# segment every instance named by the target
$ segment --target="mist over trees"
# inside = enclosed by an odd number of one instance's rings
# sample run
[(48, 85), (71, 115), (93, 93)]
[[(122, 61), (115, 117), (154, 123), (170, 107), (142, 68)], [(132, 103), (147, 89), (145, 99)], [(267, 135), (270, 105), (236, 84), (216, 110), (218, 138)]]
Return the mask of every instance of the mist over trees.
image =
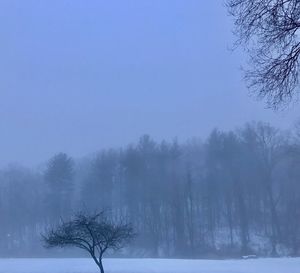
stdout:
[(76, 160), (63, 153), (54, 155), (43, 168), (35, 170), (13, 165), (3, 168), (0, 173), (0, 213), (1, 217), (0, 234), (0, 256), (30, 256), (47, 255), (42, 246), (40, 235), (48, 226), (59, 222), (61, 217), (67, 219), (75, 212), (84, 209), (91, 212), (107, 209), (109, 218), (117, 220), (124, 219), (129, 221), (138, 235), (133, 244), (119, 255), (129, 256), (166, 257), (214, 257), (237, 256), (249, 254), (270, 255), (300, 255), (300, 128), (296, 126), (293, 131), (286, 133), (266, 123), (249, 123), (237, 130), (226, 132), (216, 129), (203, 141), (196, 139), (184, 143), (162, 141), (157, 142), (147, 135), (141, 137), (138, 142), (121, 149), (104, 150), (86, 158)]

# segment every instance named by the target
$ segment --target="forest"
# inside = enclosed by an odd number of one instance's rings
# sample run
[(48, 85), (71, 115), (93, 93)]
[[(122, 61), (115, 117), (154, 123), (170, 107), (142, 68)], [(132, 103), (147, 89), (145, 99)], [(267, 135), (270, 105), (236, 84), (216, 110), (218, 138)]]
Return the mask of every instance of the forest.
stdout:
[(10, 164), (0, 170), (0, 213), (1, 217), (0, 234), (0, 256), (28, 257), (54, 255), (68, 255), (68, 251), (63, 252), (59, 250), (51, 252), (44, 250), (40, 236), (45, 229), (71, 217), (75, 212), (84, 210), (91, 211), (105, 210), (111, 219), (125, 219), (133, 225), (137, 235), (133, 243), (119, 255), (129, 257), (178, 257), (182, 258), (239, 257), (243, 255), (275, 256), (284, 255), (299, 255), (300, 237), (300, 124), (288, 131), (281, 130), (267, 123), (259, 122), (252, 122), (231, 131), (223, 131), (215, 128), (206, 139), (194, 138), (182, 143), (176, 140), (156, 142), (151, 136), (144, 135), (137, 142), (124, 147), (101, 150), (82, 158), (74, 158), (62, 152), (54, 155), (46, 162), (35, 168), (24, 167), (17, 164)]

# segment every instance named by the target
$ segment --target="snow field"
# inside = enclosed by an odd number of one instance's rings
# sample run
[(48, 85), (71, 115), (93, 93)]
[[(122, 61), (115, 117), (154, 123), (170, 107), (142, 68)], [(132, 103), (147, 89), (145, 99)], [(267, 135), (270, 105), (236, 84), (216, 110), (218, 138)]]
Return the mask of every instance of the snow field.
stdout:
[[(265, 258), (267, 259), (239, 260), (191, 260), (169, 259), (105, 259), (104, 262), (106, 273), (300, 273), (300, 258), (277, 258), (279, 259)], [(98, 273), (98, 269), (91, 259), (77, 258), (79, 259), (0, 259), (0, 273)]]

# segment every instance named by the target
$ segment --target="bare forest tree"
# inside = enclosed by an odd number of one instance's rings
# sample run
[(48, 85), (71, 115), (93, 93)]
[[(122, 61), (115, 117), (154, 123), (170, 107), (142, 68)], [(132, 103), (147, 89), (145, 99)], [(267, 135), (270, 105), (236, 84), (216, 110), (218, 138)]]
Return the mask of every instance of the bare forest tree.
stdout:
[(245, 46), (250, 55), (250, 68), (246, 70), (245, 76), (249, 86), (252, 91), (261, 98), (266, 98), (270, 106), (276, 108), (291, 101), (298, 93), (297, 84), (298, 86), (300, 46), (298, 31), (300, 27), (300, 2), (297, 0), (228, 0), (227, 5), (230, 13), (234, 18), (235, 28), (235, 32), (238, 38), (238, 44)]
[(45, 200), (50, 212), (48, 216), (50, 221), (57, 219), (56, 215), (59, 215), (63, 217), (71, 215), (71, 206), (73, 190), (73, 184), (74, 168), (74, 163), (72, 159), (67, 154), (63, 153), (58, 153), (51, 158), (48, 162), (44, 174), (44, 178), (47, 185), (48, 193)]

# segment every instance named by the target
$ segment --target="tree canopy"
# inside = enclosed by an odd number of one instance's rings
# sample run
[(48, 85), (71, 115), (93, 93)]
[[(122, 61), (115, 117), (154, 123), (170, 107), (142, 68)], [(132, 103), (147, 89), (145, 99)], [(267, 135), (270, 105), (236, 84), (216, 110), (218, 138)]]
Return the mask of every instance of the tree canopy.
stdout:
[(249, 65), (245, 71), (245, 78), (250, 89), (260, 98), (265, 98), (271, 107), (277, 108), (287, 104), (298, 95), (299, 67), (300, 43), (298, 32), (300, 25), (300, 2), (297, 0), (228, 0), (227, 4), (230, 14), (234, 17), (235, 33), (238, 38), (237, 44), (245, 46), (249, 54), (250, 60)]

